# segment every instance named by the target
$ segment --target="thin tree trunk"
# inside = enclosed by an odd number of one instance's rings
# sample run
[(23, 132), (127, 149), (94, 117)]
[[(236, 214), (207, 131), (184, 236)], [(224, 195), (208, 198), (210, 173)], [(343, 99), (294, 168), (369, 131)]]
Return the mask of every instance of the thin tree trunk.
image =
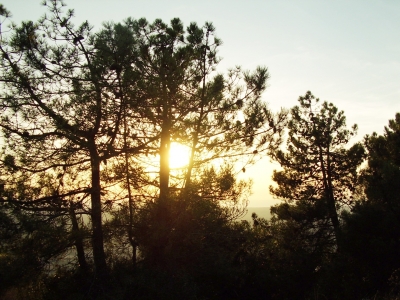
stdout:
[(340, 245), (341, 235), (340, 224), (337, 213), (336, 208), (332, 185), (330, 181), (330, 175), (329, 177), (330, 169), (329, 171), (330, 166), (329, 163), (326, 167), (324, 160), (321, 146), (317, 146), (319, 147), (319, 156), (323, 178), (324, 193), (327, 203), (328, 207), (329, 217), (332, 223), (334, 229), (336, 240), (336, 245), (339, 251)]
[(160, 158), (160, 200), (164, 200), (168, 198), (169, 181), (170, 169), (169, 162), (170, 140), (170, 136), (169, 129), (167, 128), (163, 128), (163, 132), (161, 133)]
[[(196, 130), (193, 137), (193, 141), (191, 149), (190, 159), (186, 174), (185, 179), (184, 189), (187, 190), (190, 185), (191, 181), (191, 177), (194, 165), (194, 160), (196, 152), (196, 148), (198, 143), (199, 135), (200, 133), (201, 123), (203, 119), (204, 109), (205, 97), (206, 81), (205, 83), (206, 75), (206, 47), (204, 47), (204, 51), (202, 55), (202, 89), (201, 98), (200, 113), (198, 121), (196, 128)], [(208, 44), (208, 39), (207, 42)]]
[(164, 82), (163, 91), (163, 106), (162, 115), (163, 119), (162, 123), (160, 143), (160, 178), (160, 195), (159, 197), (162, 202), (167, 200), (169, 195), (169, 181), (170, 173), (169, 156), (171, 140), (170, 131), (169, 106), (169, 102), (167, 98), (166, 87)]
[(69, 209), (69, 214), (71, 219), (72, 225), (72, 235), (75, 241), (75, 246), (77, 253), (78, 261), (80, 269), (85, 272), (88, 270), (88, 265), (86, 260), (84, 248), (82, 235), (79, 228), (78, 222), (76, 216), (74, 207), (71, 205)]
[(327, 154), (327, 189), (329, 204), (328, 202), (330, 213), (331, 211), (331, 219), (335, 232), (335, 237), (336, 235), (338, 249), (340, 248), (341, 242), (341, 231), (339, 219), (336, 208), (336, 201), (334, 195), (332, 181), (330, 156), (329, 153), (329, 149), (328, 147)]
[(134, 205), (132, 196), (130, 180), (129, 165), (129, 157), (127, 149), (127, 129), (126, 116), (124, 112), (124, 141), (125, 163), (126, 181), (128, 192), (129, 215), (128, 236), (128, 238), (132, 248), (132, 263), (133, 267), (135, 267), (137, 259), (136, 250), (137, 252), (137, 245), (133, 232), (134, 210)]

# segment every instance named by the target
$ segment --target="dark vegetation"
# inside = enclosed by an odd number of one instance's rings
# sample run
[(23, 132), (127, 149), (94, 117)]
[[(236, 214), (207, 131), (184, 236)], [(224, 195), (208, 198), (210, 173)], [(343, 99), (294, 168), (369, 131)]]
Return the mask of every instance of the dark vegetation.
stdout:
[[(214, 72), (219, 61), (217, 50), (221, 42), (214, 34), (215, 28), (209, 22), (201, 27), (192, 22), (185, 30), (179, 18), (169, 22), (126, 19), (123, 23), (106, 23), (99, 32), (94, 32), (87, 22), (78, 27), (72, 25), (73, 11), (64, 12), (62, 2), (53, 0), (45, 3), (50, 13), (37, 22), (10, 23), (8, 11), (1, 5), (1, 87), (0, 98), (2, 139), (0, 185), (0, 295), (5, 299), (397, 299), (400, 291), (400, 113), (390, 122), (383, 135), (373, 134), (365, 137), (363, 143), (349, 144), (358, 127), (347, 128), (344, 113), (328, 102), (322, 103), (309, 92), (299, 98), (299, 104), (289, 111), (271, 112), (261, 98), (269, 77), (265, 66), (249, 72), (237, 67), (224, 74)], [(279, 162), (283, 169), (274, 172), (271, 193), (281, 199), (282, 203), (271, 208), (272, 220), (263, 219), (254, 214), (251, 223), (238, 220), (245, 211), (251, 183), (237, 180), (237, 169), (245, 173), (247, 165), (266, 155)], [(191, 150), (190, 164), (178, 170), (170, 169), (169, 148), (175, 142), (185, 145)]]

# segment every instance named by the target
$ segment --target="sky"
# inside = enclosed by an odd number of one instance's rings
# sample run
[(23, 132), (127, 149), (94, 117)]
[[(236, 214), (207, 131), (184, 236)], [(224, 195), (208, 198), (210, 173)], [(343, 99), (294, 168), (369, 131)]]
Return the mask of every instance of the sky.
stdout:
[[(246, 1), (230, 0), (167, 0), (66, 0), (67, 8), (75, 9), (76, 25), (87, 20), (94, 26), (94, 30), (99, 30), (103, 21), (119, 22), (130, 16), (135, 19), (144, 17), (151, 22), (160, 17), (165, 23), (178, 16), (186, 25), (196, 21), (200, 26), (209, 20), (216, 28), (216, 35), (224, 41), (218, 53), (222, 60), (217, 71), (222, 72), (239, 64), (245, 69), (252, 70), (260, 65), (268, 67), (271, 77), (263, 97), (273, 110), (292, 107), (297, 104), (298, 97), (310, 90), (316, 97), (334, 103), (340, 110), (344, 110), (348, 126), (358, 123), (358, 135), (352, 142), (360, 141), (365, 135), (373, 132), (382, 133), (389, 120), (394, 118), (396, 112), (400, 112), (400, 1), (394, 0), (337, 0), (333, 1), (289, 0), (250, 0)], [(269, 206), (281, 202), (269, 195), (268, 188), (271, 183), (272, 170), (280, 167), (276, 164), (271, 164), (269, 158), (264, 158), (251, 168), (247, 168), (246, 175), (253, 178), (253, 194), (250, 198), (249, 207)], [(13, 14), (13, 20), (18, 23), (23, 20), (36, 20), (45, 13), (45, 9), (38, 0), (4, 0), (0, 2)]]

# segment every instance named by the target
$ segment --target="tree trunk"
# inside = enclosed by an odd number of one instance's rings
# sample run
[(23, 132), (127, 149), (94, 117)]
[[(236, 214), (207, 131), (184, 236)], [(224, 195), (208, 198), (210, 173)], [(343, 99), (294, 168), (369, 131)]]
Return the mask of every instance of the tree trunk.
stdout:
[(162, 124), (160, 142), (160, 177), (160, 193), (159, 197), (162, 202), (167, 200), (169, 195), (169, 179), (170, 173), (169, 156), (171, 140), (170, 127), (169, 104), (166, 91), (166, 86), (164, 82), (163, 89), (162, 119), (163, 117)]
[(161, 133), (160, 158), (160, 199), (164, 199), (168, 198), (169, 178), (170, 173), (169, 160), (170, 138), (170, 134), (168, 128), (163, 128), (163, 132)]
[(339, 219), (336, 209), (336, 201), (334, 195), (333, 187), (332, 182), (330, 154), (329, 152), (329, 148), (328, 147), (327, 156), (327, 178), (326, 189), (327, 189), (326, 193), (328, 197), (328, 207), (330, 214), (331, 221), (333, 225), (335, 233), (337, 244), (338, 250), (340, 249), (341, 241), (341, 231)]
[(74, 207), (71, 205), (69, 209), (69, 214), (71, 219), (72, 225), (72, 235), (75, 241), (75, 245), (77, 253), (78, 260), (79, 266), (82, 271), (86, 272), (88, 269), (87, 261), (86, 261), (83, 243), (83, 239), (80, 231), (79, 226), (77, 221)]
[(108, 273), (105, 256), (104, 248), (102, 224), (102, 213), (100, 187), (100, 159), (94, 142), (91, 142), (89, 146), (91, 161), (91, 204), (92, 208), (91, 212), (92, 230), (92, 241), (93, 255), (96, 274), (97, 279), (101, 281), (105, 281), (108, 277)]
[(131, 189), (130, 177), (129, 168), (129, 157), (127, 149), (127, 128), (126, 117), (124, 113), (124, 148), (125, 156), (124, 154), (125, 162), (126, 181), (128, 192), (129, 217), (128, 234), (128, 238), (132, 248), (132, 264), (134, 268), (136, 265), (137, 258), (136, 254), (137, 248), (137, 243), (134, 237), (133, 229), (134, 215), (134, 206), (132, 194)]
[(185, 182), (184, 189), (186, 190), (190, 187), (191, 181), (191, 177), (194, 165), (194, 160), (196, 152), (196, 148), (198, 143), (202, 120), (203, 120), (204, 113), (204, 109), (206, 84), (206, 57), (207, 49), (208, 48), (204, 47), (204, 51), (202, 55), (202, 89), (200, 109), (200, 114), (198, 120), (195, 133), (194, 133), (192, 146), (191, 151), (190, 159), (185, 178)]
[(340, 245), (340, 224), (337, 213), (336, 208), (335, 201), (333, 193), (333, 189), (330, 176), (330, 167), (329, 157), (326, 165), (323, 155), (322, 147), (319, 144), (319, 157), (323, 178), (324, 195), (326, 199), (329, 216), (330, 220), (331, 220), (335, 235), (336, 239), (336, 246), (339, 251)]

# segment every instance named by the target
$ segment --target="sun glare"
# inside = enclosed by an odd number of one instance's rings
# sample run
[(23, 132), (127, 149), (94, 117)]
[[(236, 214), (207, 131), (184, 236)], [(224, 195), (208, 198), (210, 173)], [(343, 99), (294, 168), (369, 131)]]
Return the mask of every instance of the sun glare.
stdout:
[(172, 143), (170, 147), (170, 156), (169, 160), (171, 169), (176, 169), (185, 167), (189, 163), (190, 155), (190, 148), (181, 144), (177, 143)]

